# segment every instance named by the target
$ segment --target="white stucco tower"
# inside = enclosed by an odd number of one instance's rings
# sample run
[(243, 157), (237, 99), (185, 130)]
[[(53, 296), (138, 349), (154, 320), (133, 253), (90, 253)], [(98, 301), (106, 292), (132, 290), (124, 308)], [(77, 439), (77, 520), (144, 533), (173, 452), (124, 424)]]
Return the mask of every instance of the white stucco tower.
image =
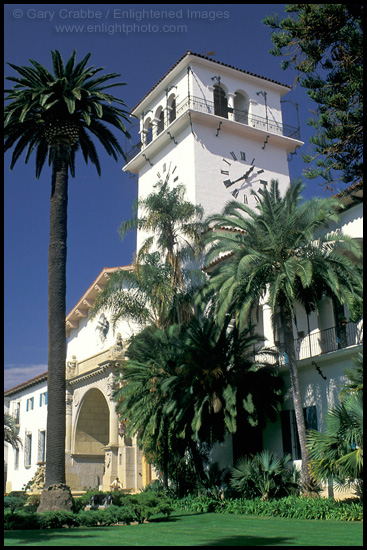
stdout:
[[(282, 121), (281, 98), (290, 91), (290, 87), (227, 65), (188, 51), (134, 108), (131, 113), (140, 120), (140, 141), (128, 154), (128, 161), (122, 170), (138, 175), (139, 186), (138, 193), (140, 199), (151, 192), (157, 181), (168, 178), (172, 184), (181, 183), (186, 187), (188, 200), (203, 206), (206, 215), (220, 212), (227, 201), (234, 198), (255, 208), (255, 199), (251, 194), (252, 189), (257, 190), (274, 179), (279, 180), (281, 191), (289, 185), (287, 155), (303, 144), (299, 138), (299, 130), (284, 125)], [(141, 242), (138, 234), (138, 250)]]

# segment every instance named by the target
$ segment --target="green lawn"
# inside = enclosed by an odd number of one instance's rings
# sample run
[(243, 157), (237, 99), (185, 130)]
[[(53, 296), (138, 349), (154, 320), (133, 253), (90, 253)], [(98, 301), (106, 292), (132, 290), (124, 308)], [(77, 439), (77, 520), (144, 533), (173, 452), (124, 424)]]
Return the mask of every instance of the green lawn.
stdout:
[(42, 530), (6, 531), (5, 536), (5, 546), (202, 546), (362, 546), (362, 522), (355, 523), (336, 521), (299, 520), (267, 517), (255, 517), (225, 514), (205, 514), (176, 512), (169, 521), (153, 521), (149, 524), (107, 527)]

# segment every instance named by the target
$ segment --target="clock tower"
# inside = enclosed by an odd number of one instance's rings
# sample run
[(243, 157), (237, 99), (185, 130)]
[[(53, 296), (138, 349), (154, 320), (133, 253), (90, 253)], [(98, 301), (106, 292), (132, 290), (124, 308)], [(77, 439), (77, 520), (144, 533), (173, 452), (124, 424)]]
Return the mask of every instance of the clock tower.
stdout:
[[(278, 179), (281, 192), (289, 186), (289, 177), (287, 156), (303, 144), (299, 136), (299, 129), (284, 125), (282, 121), (281, 98), (290, 91), (290, 87), (277, 82), (213, 60), (205, 56), (188, 51), (147, 94), (131, 112), (140, 120), (140, 141), (127, 155), (129, 160), (122, 170), (138, 175), (138, 197), (143, 198), (153, 191), (153, 186), (160, 180), (169, 180), (172, 185), (180, 183), (186, 187), (187, 199), (196, 204), (201, 204), (206, 215), (221, 212), (227, 201), (235, 199), (254, 208), (256, 204), (255, 198), (250, 192), (270, 183), (272, 179)], [(141, 237), (138, 233), (137, 248), (141, 245)]]

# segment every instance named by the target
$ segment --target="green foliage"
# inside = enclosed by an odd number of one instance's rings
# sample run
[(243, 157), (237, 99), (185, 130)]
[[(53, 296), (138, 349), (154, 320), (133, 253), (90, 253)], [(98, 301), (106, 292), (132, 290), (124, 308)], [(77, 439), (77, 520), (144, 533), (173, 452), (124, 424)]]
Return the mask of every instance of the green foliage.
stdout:
[(237, 462), (231, 471), (232, 478), (230, 483), (232, 487), (242, 494), (246, 498), (255, 498), (259, 496), (264, 500), (299, 493), (299, 486), (298, 481), (299, 475), (295, 467), (292, 469), (288, 466), (291, 460), (291, 456), (287, 455), (281, 458), (268, 450), (264, 450), (253, 457), (246, 457)]
[(15, 510), (22, 509), (24, 506), (26, 502), (28, 497), (25, 493), (21, 494), (17, 494), (11, 493), (8, 495), (4, 496), (4, 508), (9, 508), (12, 512)]
[(185, 199), (185, 189), (183, 185), (176, 186), (171, 190), (166, 182), (160, 181), (155, 185), (156, 190), (143, 199), (136, 201), (140, 216), (121, 224), (120, 231), (122, 239), (128, 230), (135, 229), (146, 232), (150, 235), (137, 252), (137, 256), (131, 271), (119, 270), (112, 277), (104, 289), (98, 296), (92, 310), (92, 316), (105, 307), (112, 311), (112, 318), (114, 326), (120, 318), (132, 320), (141, 324), (151, 323), (160, 328), (166, 328), (175, 323), (183, 322), (192, 317), (193, 309), (191, 304), (193, 293), (204, 276), (200, 269), (194, 269), (191, 262), (190, 268), (184, 267), (185, 262), (195, 260), (202, 249), (202, 234), (205, 226), (202, 221), (203, 211), (201, 206), (195, 205)]
[(228, 432), (234, 433), (243, 422), (262, 427), (269, 416), (273, 420), (282, 398), (281, 391), (282, 383), (274, 368), (269, 369), (254, 363), (254, 346), (259, 344), (258, 338), (249, 331), (243, 331), (241, 335), (226, 324), (220, 328), (215, 324), (212, 317), (199, 316), (186, 325), (174, 325), (165, 330), (148, 327), (132, 338), (127, 351), (128, 359), (121, 368), (120, 385), (115, 392), (116, 409), (120, 417), (126, 420), (128, 435), (138, 434), (138, 442), (148, 455), (150, 461), (162, 469), (165, 485), (169, 476), (180, 495), (194, 488), (191, 480), (206, 481), (201, 452), (203, 444), (213, 445), (215, 441), (223, 441)]
[(274, 499), (265, 501), (260, 498), (249, 499), (241, 498), (223, 500), (210, 498), (206, 496), (195, 497), (191, 496), (174, 502), (176, 509), (181, 511), (185, 510), (191, 512), (200, 512), (204, 513), (211, 512), (247, 515), (252, 516), (267, 516), (300, 519), (337, 520), (350, 521), (363, 521), (363, 503), (358, 499), (349, 499), (338, 501), (331, 498), (318, 498), (290, 496), (279, 499)]
[[(273, 315), (280, 313), (282, 330), (284, 330), (284, 346), (288, 359), (293, 398), (302, 457), (302, 474), (304, 486), (309, 486), (308, 452), (306, 446), (306, 434), (295, 353), (293, 331), (293, 319), (296, 314), (296, 303), (300, 303), (308, 313), (316, 309), (323, 296), (334, 296), (343, 304), (349, 306), (354, 298), (362, 295), (362, 269), (354, 259), (362, 257), (360, 246), (350, 237), (337, 232), (318, 237), (319, 230), (323, 230), (332, 222), (337, 222), (340, 203), (337, 198), (324, 199), (316, 198), (302, 202), (301, 192), (303, 188), (301, 180), (291, 183), (284, 195), (280, 194), (278, 182), (273, 180), (270, 187), (254, 192), (258, 202), (256, 211), (234, 200), (228, 203), (221, 214), (211, 216), (208, 221), (213, 229), (207, 236), (208, 252), (207, 263), (222, 255), (231, 254), (231, 261), (217, 263), (201, 294), (205, 299), (215, 298), (214, 316), (218, 324), (224, 324), (227, 317), (232, 318), (241, 333), (249, 323), (251, 313), (265, 297)], [(353, 254), (344, 254), (347, 250)], [(223, 230), (224, 227), (234, 231)]]
[(59, 510), (57, 511), (49, 511), (38, 514), (40, 524), (40, 528), (45, 529), (50, 528), (55, 529), (60, 528), (66, 526), (70, 527), (79, 525), (79, 522), (75, 519), (75, 515), (72, 511)]
[(344, 374), (348, 381), (343, 387), (340, 393), (340, 398), (342, 399), (349, 395), (363, 395), (363, 373), (364, 369), (363, 360), (363, 353), (359, 352), (357, 357), (353, 358), (354, 367), (350, 369), (345, 369)]
[(362, 494), (363, 482), (363, 408), (362, 393), (348, 395), (338, 406), (328, 411), (325, 423), (325, 429), (323, 433), (311, 429), (308, 435), (308, 445), (311, 461), (311, 472), (316, 480), (325, 480), (333, 476), (337, 488), (354, 487)]
[(4, 442), (9, 443), (14, 449), (18, 449), (22, 445), (22, 441), (19, 435), (19, 428), (14, 417), (4, 412)]
[(350, 315), (348, 320), (351, 322), (358, 323), (363, 317), (363, 299), (361, 298), (357, 298), (353, 300), (353, 301), (350, 308)]
[(306, 172), (306, 177), (314, 178), (320, 175), (324, 178), (327, 184), (334, 184), (340, 174), (341, 181), (347, 185), (362, 181), (363, 155), (363, 4), (290, 4), (285, 7), (288, 16), (282, 19), (275, 15), (266, 17), (263, 23), (271, 28), (274, 47), (269, 53), (286, 58), (282, 63), (283, 69), (294, 68), (297, 72), (297, 79), (307, 90), (307, 94), (319, 106), (309, 123), (317, 132), (310, 140), (314, 147), (314, 154), (304, 156), (304, 161), (315, 163)]
[[(362, 291), (362, 276), (360, 267), (340, 252), (348, 250), (357, 258), (361, 257), (361, 248), (353, 239), (339, 232), (328, 236), (316, 238), (317, 230), (326, 228), (330, 222), (338, 222), (340, 202), (337, 198), (315, 198), (302, 202), (301, 192), (305, 188), (300, 180), (291, 183), (284, 196), (280, 196), (278, 181), (273, 180), (270, 187), (253, 194), (259, 199), (255, 212), (245, 205), (234, 201), (228, 203), (221, 214), (211, 216), (209, 220), (214, 229), (206, 237), (210, 247), (207, 258), (207, 263), (224, 253), (232, 252), (231, 261), (220, 263), (213, 273), (205, 290), (206, 294), (217, 291), (216, 314), (219, 322), (223, 322), (228, 312), (235, 318), (240, 328), (246, 326), (251, 309), (269, 292), (269, 304), (273, 312), (283, 304), (287, 304), (294, 316), (296, 299), (305, 307), (308, 313), (315, 308), (323, 295), (335, 295), (342, 304), (351, 305), (353, 299), (360, 296)], [(224, 226), (242, 231), (223, 231)]]
[(41, 529), (41, 522), (40, 515), (35, 512), (31, 512), (23, 510), (17, 510), (12, 513), (9, 511), (5, 512), (4, 517), (4, 529), (7, 530)]
[[(148, 520), (154, 515), (163, 515), (168, 519), (173, 510), (172, 502), (170, 498), (163, 494), (157, 494), (153, 492), (146, 492), (134, 495), (129, 495), (119, 492), (110, 494), (119, 505), (114, 504), (103, 509), (89, 510), (84, 509), (93, 494), (101, 503), (107, 494), (100, 491), (91, 491), (75, 500), (75, 511), (50, 511), (38, 514), (33, 512), (26, 506), (22, 506), (23, 499), (12, 497), (6, 497), (5, 505), (6, 509), (4, 524), (5, 529), (40, 529), (83, 526), (92, 527), (113, 525), (117, 523), (124, 523), (128, 525), (132, 522), (142, 523)], [(16, 501), (17, 505), (12, 512), (12, 501)]]

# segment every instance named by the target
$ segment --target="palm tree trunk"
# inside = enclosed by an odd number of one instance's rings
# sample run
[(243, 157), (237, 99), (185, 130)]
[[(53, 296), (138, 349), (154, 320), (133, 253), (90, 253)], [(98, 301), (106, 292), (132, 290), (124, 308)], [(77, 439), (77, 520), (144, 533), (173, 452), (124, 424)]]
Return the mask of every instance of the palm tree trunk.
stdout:
[(300, 445), (302, 462), (302, 482), (305, 493), (309, 491), (311, 479), (309, 471), (309, 457), (306, 445), (306, 429), (303, 411), (302, 400), (296, 359), (295, 355), (293, 329), (292, 318), (292, 314), (288, 304), (285, 301), (282, 305), (282, 314), (284, 326), (285, 351), (287, 355), (293, 400), (297, 427)]
[(65, 326), (66, 306), (66, 261), (68, 178), (68, 168), (62, 146), (60, 146), (57, 157), (53, 164), (50, 215), (50, 233), (48, 267), (48, 402), (46, 464), (46, 474), (45, 487), (56, 484), (65, 484), (65, 443), (66, 429), (65, 416), (66, 412), (65, 399), (66, 384), (65, 379), (66, 344)]

